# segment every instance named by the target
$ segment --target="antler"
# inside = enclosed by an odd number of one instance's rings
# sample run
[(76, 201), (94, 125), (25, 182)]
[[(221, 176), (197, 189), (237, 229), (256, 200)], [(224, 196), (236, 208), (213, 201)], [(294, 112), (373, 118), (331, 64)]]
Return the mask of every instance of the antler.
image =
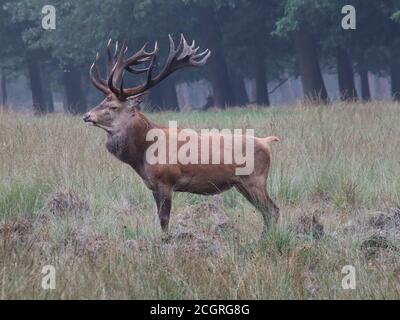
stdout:
[(138, 74), (147, 72), (147, 68), (137, 69), (130, 67), (133, 65), (138, 65), (148, 61), (155, 52), (148, 53), (145, 49), (146, 45), (136, 53), (126, 60), (123, 59), (124, 56), (128, 49), (124, 42), (120, 49), (117, 40), (115, 46), (114, 53), (111, 52), (112, 48), (112, 40), (110, 39), (107, 45), (107, 64), (109, 77), (107, 81), (101, 77), (98, 66), (99, 56), (97, 52), (96, 58), (89, 71), (89, 76), (95, 87), (107, 95), (112, 92), (119, 97), (122, 91), (121, 89), (116, 89), (117, 84), (121, 81), (122, 82), (123, 71), (126, 67), (128, 71)]
[(186, 67), (199, 67), (204, 65), (212, 52), (208, 49), (198, 54), (199, 47), (195, 47), (195, 40), (189, 46), (182, 33), (180, 43), (177, 49), (175, 49), (175, 44), (170, 34), (169, 37), (169, 42), (170, 46), (169, 53), (166, 63), (162, 71), (153, 79), (153, 72), (156, 62), (157, 55), (155, 53), (152, 57), (147, 71), (147, 75), (145, 83), (134, 88), (129, 88), (124, 91), (125, 95), (130, 96), (136, 95), (142, 93), (156, 85), (171, 74), (179, 69)]
[[(92, 64), (89, 70), (89, 77), (94, 86), (105, 94), (107, 95), (111, 92), (110, 91), (107, 85), (107, 82), (101, 78), (99, 70), (97, 64), (99, 59), (99, 55), (97, 52), (95, 60)], [(94, 70), (96, 71), (96, 75), (95, 76), (93, 72)]]
[[(199, 47), (195, 47), (194, 40), (190, 46), (182, 34), (180, 44), (176, 50), (175, 45), (171, 35), (169, 35), (169, 46), (170, 44), (169, 54), (165, 65), (162, 71), (155, 77), (153, 77), (153, 72), (156, 64), (158, 49), (157, 41), (152, 52), (146, 52), (147, 43), (137, 52), (129, 58), (124, 61), (124, 56), (128, 49), (124, 43), (118, 51), (118, 43), (116, 43), (114, 54), (111, 53), (112, 40), (110, 39), (107, 45), (108, 63), (109, 76), (107, 81), (101, 78), (97, 65), (99, 58), (98, 53), (95, 60), (90, 69), (90, 78), (96, 88), (107, 94), (114, 93), (120, 100), (124, 100), (128, 97), (140, 94), (146, 91), (160, 82), (171, 74), (179, 69), (186, 67), (199, 67), (205, 64), (211, 53), (209, 49), (197, 54)], [(124, 70), (136, 74), (146, 73), (146, 79), (144, 83), (134, 88), (123, 89), (123, 76)], [(135, 68), (133, 67), (147, 62), (150, 61), (147, 67), (141, 68)], [(96, 76), (92, 73), (95, 68)], [(120, 84), (119, 88), (116, 87)]]
[[(149, 68), (136, 69), (131, 66), (139, 65), (148, 61), (155, 55), (158, 49), (156, 42), (153, 52), (146, 52), (147, 42), (139, 51), (126, 60), (124, 60), (124, 56), (127, 51), (127, 45), (123, 44), (108, 79), (108, 86), (111, 91), (115, 94), (122, 100), (128, 97), (124, 92), (123, 87), (123, 83), (122, 79), (124, 70), (127, 70), (132, 73), (139, 74), (147, 72)], [(118, 84), (120, 84), (120, 89), (117, 88)]]

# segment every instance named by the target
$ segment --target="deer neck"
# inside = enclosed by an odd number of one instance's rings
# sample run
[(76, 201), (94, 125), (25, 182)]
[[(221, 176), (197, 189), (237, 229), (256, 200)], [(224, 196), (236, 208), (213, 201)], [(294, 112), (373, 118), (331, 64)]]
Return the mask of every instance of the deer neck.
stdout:
[(136, 171), (140, 171), (143, 164), (145, 153), (149, 143), (146, 140), (146, 136), (149, 131), (150, 130), (159, 126), (152, 122), (145, 116), (139, 112), (136, 115), (121, 125), (120, 129), (108, 135), (107, 143), (106, 144), (107, 150), (120, 160), (132, 166)]

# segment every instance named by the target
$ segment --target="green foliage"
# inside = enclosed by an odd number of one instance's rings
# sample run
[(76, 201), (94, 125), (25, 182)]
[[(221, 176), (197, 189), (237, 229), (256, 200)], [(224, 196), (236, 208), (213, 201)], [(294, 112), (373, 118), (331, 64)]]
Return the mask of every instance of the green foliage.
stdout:
[(332, 1), (326, 0), (288, 0), (284, 2), (284, 15), (278, 19), (276, 23), (276, 34), (282, 36), (286, 36), (297, 29), (301, 25), (306, 25), (312, 28), (320, 28), (323, 24), (323, 22), (326, 17), (330, 13), (333, 6)]
[(400, 22), (400, 10), (399, 10), (395, 12), (394, 12), (392, 16), (392, 19), (395, 21)]
[[(344, 0), (200, 0), (101, 0), (55, 0), (50, 3), (56, 8), (57, 25), (55, 30), (43, 30), (41, 26), (42, 8), (48, 2), (43, 0), (22, 0), (18, 1), (0, 0), (0, 34), (3, 44), (0, 48), (0, 68), (19, 74), (26, 71), (26, 56), (33, 55), (40, 58), (40, 62), (49, 70), (58, 75), (70, 64), (85, 69), (92, 62), (97, 52), (104, 53), (105, 46), (109, 38), (128, 42), (130, 52), (136, 50), (146, 42), (158, 41), (160, 49), (159, 65), (161, 66), (168, 52), (167, 34), (171, 34), (177, 40), (182, 32), (189, 39), (196, 39), (202, 47), (207, 46), (201, 33), (199, 13), (201, 9), (208, 8), (213, 11), (222, 35), (220, 42), (222, 55), (226, 59), (229, 71), (245, 77), (254, 77), (257, 59), (263, 59), (268, 73), (269, 82), (279, 78), (287, 71), (296, 73), (295, 57), (292, 34), (301, 26), (313, 34), (318, 46), (322, 66), (331, 68), (336, 65), (335, 50), (340, 47), (349, 49), (357, 68), (366, 68), (370, 71), (377, 72), (388, 70), (388, 59), (391, 53), (399, 50), (400, 12), (398, 1), (354, 0), (351, 4), (356, 7), (357, 23), (357, 30), (342, 30), (341, 25), (342, 14), (340, 9), (348, 3)], [(176, 75), (174, 80), (187, 81), (207, 77), (206, 69), (198, 72), (183, 72)]]

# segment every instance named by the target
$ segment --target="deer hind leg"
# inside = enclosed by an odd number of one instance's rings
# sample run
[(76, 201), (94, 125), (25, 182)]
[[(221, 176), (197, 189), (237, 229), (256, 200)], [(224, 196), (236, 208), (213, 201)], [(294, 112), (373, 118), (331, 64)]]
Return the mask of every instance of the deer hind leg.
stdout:
[(277, 223), (279, 216), (279, 208), (275, 204), (270, 198), (267, 193), (265, 184), (256, 185), (247, 183), (240, 183), (236, 185), (237, 190), (262, 214), (264, 221), (264, 225), (267, 229), (271, 221)]
[(153, 195), (156, 202), (158, 215), (162, 231), (166, 233), (168, 232), (168, 226), (170, 217), (171, 205), (171, 201), (172, 193), (170, 189), (164, 188), (160, 188), (156, 191), (153, 191)]

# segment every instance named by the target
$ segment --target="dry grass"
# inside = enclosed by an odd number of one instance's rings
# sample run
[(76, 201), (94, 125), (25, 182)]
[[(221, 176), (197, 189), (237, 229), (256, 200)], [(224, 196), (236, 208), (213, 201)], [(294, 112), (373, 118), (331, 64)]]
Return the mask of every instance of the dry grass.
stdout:
[[(400, 204), (400, 106), (393, 104), (353, 104), (317, 108), (241, 109), (223, 112), (151, 114), (149, 118), (164, 123), (176, 119), (181, 127), (254, 128), (257, 135), (278, 135), (282, 141), (272, 147), (274, 156), (268, 190), (281, 208), (281, 218), (278, 226), (271, 228), (266, 238), (260, 239), (262, 218), (237, 192), (226, 192), (222, 197), (210, 198), (184, 194), (175, 194), (171, 225), (172, 238), (167, 241), (162, 240), (151, 194), (131, 169), (108, 154), (104, 146), (105, 134), (98, 129), (85, 126), (79, 117), (60, 115), (36, 118), (27, 115), (0, 113), (0, 298), (18, 298), (107, 299), (118, 298), (183, 299), (187, 298), (236, 299), (309, 299), (400, 298), (400, 226), (397, 208)], [(42, 267), (48, 263), (56, 267), (57, 284), (55, 290), (41, 289)], [(341, 268), (352, 264), (356, 269), (357, 290), (343, 290)]]

